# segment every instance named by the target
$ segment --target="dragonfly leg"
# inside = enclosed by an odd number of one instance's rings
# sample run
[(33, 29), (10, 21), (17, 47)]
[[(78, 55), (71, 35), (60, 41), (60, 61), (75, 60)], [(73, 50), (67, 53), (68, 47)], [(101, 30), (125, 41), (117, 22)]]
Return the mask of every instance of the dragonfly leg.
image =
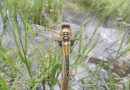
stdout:
[(57, 41), (60, 47), (62, 47), (62, 40), (59, 39), (54, 41)]
[(58, 41), (60, 47), (62, 47), (62, 41)]
[(69, 45), (73, 46), (75, 41), (79, 39), (72, 39), (70, 40), (71, 44)]
[(69, 45), (73, 46), (74, 45), (74, 41), (71, 41), (71, 44)]

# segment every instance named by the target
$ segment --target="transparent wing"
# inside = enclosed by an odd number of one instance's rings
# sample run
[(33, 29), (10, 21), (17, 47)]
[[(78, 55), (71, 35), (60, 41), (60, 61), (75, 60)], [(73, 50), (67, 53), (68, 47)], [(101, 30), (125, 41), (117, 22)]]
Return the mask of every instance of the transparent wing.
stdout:
[(32, 24), (31, 27), (33, 29), (34, 33), (35, 36), (32, 38), (33, 43), (36, 43), (38, 45), (43, 45), (44, 48), (49, 49), (53, 48), (53, 47), (58, 45), (58, 44), (55, 40), (59, 38), (59, 35), (57, 33), (59, 32), (55, 30), (50, 30), (46, 28), (45, 28), (42, 26), (36, 24)]
[(42, 37), (47, 39), (48, 38), (58, 38), (59, 36), (56, 31), (57, 30), (51, 30), (47, 29), (42, 26), (36, 24), (32, 24), (31, 26), (34, 31), (35, 35), (35, 37)]

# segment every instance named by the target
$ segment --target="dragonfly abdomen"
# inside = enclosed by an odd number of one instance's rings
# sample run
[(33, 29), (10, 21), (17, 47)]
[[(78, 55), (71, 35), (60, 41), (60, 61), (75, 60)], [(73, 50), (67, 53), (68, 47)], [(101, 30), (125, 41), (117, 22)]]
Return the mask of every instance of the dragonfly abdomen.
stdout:
[(69, 42), (65, 42), (61, 43), (64, 44), (62, 46), (64, 50), (64, 54), (67, 55), (69, 55), (70, 51), (70, 42), (68, 41)]

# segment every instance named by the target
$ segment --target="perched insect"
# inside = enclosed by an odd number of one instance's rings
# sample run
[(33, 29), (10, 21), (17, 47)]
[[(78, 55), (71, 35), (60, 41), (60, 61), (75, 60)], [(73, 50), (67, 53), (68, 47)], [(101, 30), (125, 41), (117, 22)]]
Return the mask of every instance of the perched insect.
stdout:
[(62, 47), (62, 69), (61, 84), (61, 90), (68, 90), (69, 76), (69, 63), (70, 49), (72, 45), (73, 47), (74, 42), (78, 39), (74, 39), (72, 36), (72, 33), (70, 25), (66, 24), (63, 24), (61, 27), (61, 29), (59, 33), (56, 33), (60, 35), (59, 36), (57, 39), (54, 40), (58, 42), (60, 47)]
[[(38, 25), (33, 24), (35, 25), (32, 25), (32, 27), (34, 30), (37, 37), (42, 37), (44, 43), (45, 39), (48, 43), (50, 41), (50, 42), (51, 45), (52, 43), (52, 41), (56, 41), (55, 42), (57, 41), (59, 45), (62, 49), (62, 69), (61, 84), (61, 90), (68, 90), (69, 76), (69, 66), (70, 50), (72, 46), (73, 46), (75, 41), (79, 39), (77, 39), (73, 38), (73, 33), (71, 29), (70, 25), (66, 24), (64, 24), (61, 26), (61, 30), (58, 32), (56, 32), (51, 30), (47, 30), (43, 27)], [(55, 36), (56, 36), (58, 35), (58, 36), (56, 39)], [(49, 39), (53, 39), (53, 40), (49, 41), (51, 40)], [(49, 44), (47, 45), (48, 46)]]
[(62, 70), (61, 85), (61, 90), (68, 90), (69, 76), (69, 61), (70, 51), (70, 47), (73, 46), (75, 40), (78, 40), (73, 38), (72, 37), (72, 32), (70, 27), (71, 26), (67, 24), (63, 24), (61, 27), (60, 36), (58, 40), (55, 41), (58, 41), (59, 44), (62, 48)]

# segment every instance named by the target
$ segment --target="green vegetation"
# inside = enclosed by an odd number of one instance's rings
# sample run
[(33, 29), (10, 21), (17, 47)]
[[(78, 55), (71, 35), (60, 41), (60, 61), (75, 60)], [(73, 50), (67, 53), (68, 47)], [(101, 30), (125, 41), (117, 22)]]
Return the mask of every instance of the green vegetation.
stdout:
[(126, 20), (126, 18), (130, 18), (129, 15), (130, 17), (130, 1), (128, 0), (76, 0), (76, 2), (80, 3), (80, 5), (88, 8), (91, 9), (92, 12), (96, 12), (97, 14), (97, 12), (103, 15), (105, 14), (107, 16), (113, 15), (113, 13), (116, 17), (116, 15), (122, 17), (124, 17)]
[[(61, 17), (61, 13), (63, 6), (66, 1), (60, 0), (4, 0), (0, 2), (0, 29), (1, 27), (0, 36), (0, 90), (37, 90), (40, 86), (46, 90), (53, 90), (54, 86), (60, 84), (59, 76), (61, 72), (61, 52), (57, 52), (54, 46), (48, 48), (48, 51), (44, 48), (42, 44), (34, 43), (31, 42), (28, 37), (35, 37), (35, 33), (32, 29), (30, 25), (33, 24), (38, 24), (43, 26), (51, 30), (56, 28), (62, 22)], [(71, 0), (70, 2), (74, 4), (79, 2), (80, 6), (83, 6), (88, 9), (92, 10), (92, 12), (96, 12), (101, 13), (102, 17), (98, 20), (100, 21), (93, 31), (91, 38), (87, 38), (84, 45), (82, 39), (78, 41), (78, 49), (76, 53), (72, 53), (71, 57), (74, 61), (70, 66), (71, 70), (74, 70), (75, 68), (80, 66), (85, 68), (84, 72), (88, 75), (84, 77), (77, 80), (76, 82), (79, 82), (81, 86), (87, 88), (87, 90), (102, 90), (103, 86), (108, 90), (115, 90), (119, 88), (118, 81), (124, 78), (117, 78), (113, 77), (111, 65), (117, 60), (130, 51), (130, 45), (124, 48), (123, 44), (127, 36), (127, 31), (125, 28), (125, 32), (121, 38), (119, 48), (116, 55), (115, 59), (110, 59), (108, 63), (104, 65), (103, 57), (100, 63), (96, 65), (96, 69), (87, 68), (88, 63), (86, 63), (90, 57), (87, 56), (94, 50), (98, 43), (98, 39), (93, 43), (93, 39), (96, 35), (97, 30), (106, 15), (107, 16), (116, 15), (125, 19), (129, 21), (130, 11), (130, 0)], [(13, 47), (6, 47), (2, 46), (2, 42), (4, 42), (5, 36), (10, 30), (12, 33), (12, 37), (10, 36), (9, 38), (13, 39), (14, 43)], [(79, 27), (79, 32), (75, 34), (75, 38), (82, 38), (83, 27), (87, 27), (88, 23), (87, 20)], [(72, 73), (70, 81), (70, 89), (76, 85), (73, 79), (81, 73)], [(100, 73), (101, 69), (107, 70), (109, 74), (109, 78), (101, 78)], [(126, 89), (124, 90), (129, 90), (129, 79), (126, 84)], [(124, 29), (124, 26), (119, 26), (119, 29)], [(10, 25), (10, 29), (7, 29), (8, 25)]]

